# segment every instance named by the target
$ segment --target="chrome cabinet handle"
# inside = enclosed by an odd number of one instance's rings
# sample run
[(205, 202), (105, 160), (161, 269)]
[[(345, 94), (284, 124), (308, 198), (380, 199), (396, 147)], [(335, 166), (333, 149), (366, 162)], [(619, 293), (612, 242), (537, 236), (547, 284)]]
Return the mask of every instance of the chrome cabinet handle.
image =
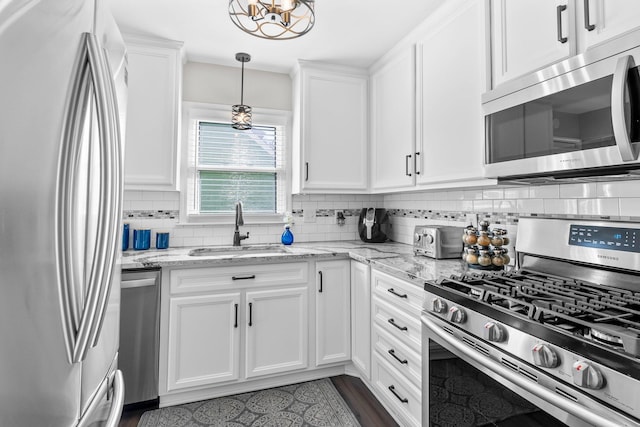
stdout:
[(305, 182), (309, 180), (309, 162), (305, 162)]
[(389, 349), (388, 352), (391, 356), (395, 358), (399, 363), (404, 364), (408, 364), (408, 360), (406, 359), (401, 359), (395, 354), (395, 350), (393, 349)]
[(414, 170), (416, 175), (419, 175), (420, 173), (420, 171), (418, 169), (418, 155), (419, 157), (421, 153), (419, 152), (415, 152), (414, 163)]
[(557, 33), (558, 39), (557, 37), (558, 42), (563, 43), (563, 44), (567, 42), (568, 38), (562, 36), (563, 32), (562, 27), (562, 12), (566, 10), (568, 6), (564, 5), (558, 5), (557, 8)]
[(615, 141), (623, 161), (632, 161), (636, 160), (636, 155), (634, 152), (627, 129), (625, 115), (625, 90), (627, 83), (629, 69), (635, 67), (635, 63), (632, 56), (628, 55), (619, 58), (616, 67), (613, 77), (611, 99), (611, 116)]
[(405, 156), (405, 175), (409, 177), (413, 175), (409, 172), (409, 162), (412, 156), (411, 154)]
[(588, 31), (593, 31), (596, 27), (595, 25), (591, 24), (590, 23), (590, 4), (589, 0), (584, 0), (584, 28)]
[(323, 291), (323, 275), (322, 271), (318, 271), (319, 277), (319, 293), (322, 293)]
[(252, 303), (250, 303), (248, 304), (249, 308), (249, 321), (248, 326), (252, 327)]
[(395, 386), (393, 385), (392, 385), (388, 387), (388, 388), (395, 397), (403, 403), (408, 403), (408, 399), (406, 398), (401, 397), (395, 390)]
[(406, 294), (400, 294), (395, 291), (394, 288), (390, 288), (389, 287), (388, 292), (400, 298), (404, 298), (404, 299), (408, 298), (408, 295)]
[(389, 320), (387, 321), (392, 325), (400, 330), (405, 331), (406, 331), (409, 329), (405, 326), (400, 326), (397, 324), (396, 324), (394, 319), (393, 318), (387, 319)]

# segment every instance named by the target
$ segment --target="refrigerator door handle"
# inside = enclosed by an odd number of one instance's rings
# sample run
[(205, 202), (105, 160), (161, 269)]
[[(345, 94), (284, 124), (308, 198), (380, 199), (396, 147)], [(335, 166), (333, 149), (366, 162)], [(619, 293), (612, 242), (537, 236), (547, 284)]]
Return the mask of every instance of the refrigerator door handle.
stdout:
[(100, 285), (100, 296), (97, 315), (92, 327), (91, 341), (92, 346), (96, 346), (100, 335), (106, 314), (109, 297), (111, 291), (113, 268), (115, 263), (119, 245), (118, 231), (120, 224), (122, 184), (122, 174), (120, 134), (115, 85), (110, 69), (106, 51), (98, 45), (97, 39), (94, 35), (90, 42), (95, 44), (97, 66), (101, 66), (103, 79), (102, 83), (106, 93), (106, 109), (108, 113), (108, 120), (104, 123), (108, 130), (108, 138), (102, 141), (102, 146), (109, 162), (105, 167), (108, 190), (107, 194), (110, 198), (109, 206), (102, 212), (107, 214), (107, 234), (102, 234), (106, 250), (104, 262), (106, 271), (102, 278)]
[(113, 382), (113, 392), (111, 409), (105, 425), (105, 427), (117, 427), (119, 423), (121, 417), (124, 400), (125, 387), (122, 372), (116, 369)]

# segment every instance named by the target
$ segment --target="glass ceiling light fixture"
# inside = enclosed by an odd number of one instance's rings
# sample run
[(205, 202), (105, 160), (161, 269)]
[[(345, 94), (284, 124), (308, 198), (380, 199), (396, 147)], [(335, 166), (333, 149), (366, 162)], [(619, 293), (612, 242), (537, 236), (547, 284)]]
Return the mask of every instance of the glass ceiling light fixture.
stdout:
[(234, 24), (247, 33), (265, 39), (283, 40), (296, 38), (308, 33), (313, 27), (315, 22), (314, 5), (316, 0), (229, 0), (229, 14)]
[(249, 105), (244, 105), (243, 98), (244, 76), (244, 64), (250, 61), (251, 57), (248, 53), (237, 53), (235, 57), (238, 62), (239, 60), (242, 64), (241, 91), (241, 100), (239, 105), (232, 105), (232, 127), (239, 130), (248, 130), (252, 128), (252, 109)]

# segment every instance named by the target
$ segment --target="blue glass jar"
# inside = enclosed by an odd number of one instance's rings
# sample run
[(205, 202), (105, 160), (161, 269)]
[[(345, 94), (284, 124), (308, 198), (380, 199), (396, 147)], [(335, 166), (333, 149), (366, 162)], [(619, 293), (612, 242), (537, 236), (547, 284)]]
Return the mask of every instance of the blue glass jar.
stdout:
[(282, 244), (286, 245), (290, 245), (293, 243), (294, 239), (293, 233), (291, 232), (289, 224), (284, 226), (285, 229), (281, 237), (281, 240)]
[(124, 223), (123, 226), (122, 247), (122, 251), (124, 251), (128, 250), (129, 246), (129, 240), (130, 228), (129, 224)]
[(151, 229), (134, 229), (133, 236), (133, 244), (134, 250), (146, 250), (150, 248), (150, 243)]
[(167, 249), (169, 246), (169, 233), (167, 232), (157, 232), (156, 235), (156, 248), (159, 249)]

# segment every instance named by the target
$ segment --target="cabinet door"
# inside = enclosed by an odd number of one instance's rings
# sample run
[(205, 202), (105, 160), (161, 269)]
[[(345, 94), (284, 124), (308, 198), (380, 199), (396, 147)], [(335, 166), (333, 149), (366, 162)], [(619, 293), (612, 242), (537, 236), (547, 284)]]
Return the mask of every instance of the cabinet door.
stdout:
[(246, 332), (246, 377), (248, 378), (300, 369), (308, 366), (308, 324), (307, 287), (298, 287), (294, 288), (246, 292), (246, 307), (247, 313), (245, 318)]
[[(568, 4), (568, 0), (491, 0), (491, 24), (493, 71), (493, 83), (494, 87), (506, 81), (562, 60), (576, 53), (575, 28), (575, 11)], [(558, 7), (566, 7), (566, 9), (558, 12)], [(565, 42), (559, 39), (567, 38)], [(559, 18), (561, 25), (557, 25)]]
[(349, 360), (351, 355), (351, 330), (350, 307), (350, 263), (348, 259), (338, 261), (316, 261), (316, 366)]
[(325, 71), (303, 70), (301, 81), (302, 86), (300, 107), (302, 114), (300, 126), (302, 149), (300, 170), (301, 190), (314, 190), (339, 192), (367, 191), (368, 144), (367, 137), (367, 77)]
[(220, 294), (171, 298), (169, 305), (168, 372), (168, 382), (167, 387), (169, 391), (239, 379), (239, 318), (240, 292)]
[[(578, 4), (581, 9), (579, 15), (578, 24), (578, 31), (584, 35), (585, 39), (585, 49), (620, 35), (628, 31), (640, 28), (640, 2), (636, 0), (578, 0)], [(585, 14), (588, 9), (588, 14), (585, 21)]]
[(419, 90), (420, 147), (418, 184), (435, 184), (440, 182), (481, 179), (484, 174), (484, 127), (480, 96), (484, 92), (486, 81), (485, 76), (483, 10), (479, 1), (473, 1), (458, 10), (418, 43), (418, 73), (420, 77)]
[(127, 37), (128, 61), (128, 88), (124, 174), (125, 189), (160, 190), (177, 190), (177, 167), (178, 159), (177, 152), (179, 109), (181, 98), (182, 65), (180, 51), (181, 43), (175, 42), (167, 44)]
[(415, 181), (415, 48), (411, 46), (389, 60), (371, 75), (371, 156), (372, 160), (371, 181), (372, 190), (381, 190), (396, 189), (413, 186)]
[(369, 379), (371, 374), (371, 355), (372, 351), (371, 342), (371, 298), (370, 267), (366, 264), (355, 261), (351, 261), (351, 340), (352, 362), (364, 377)]

